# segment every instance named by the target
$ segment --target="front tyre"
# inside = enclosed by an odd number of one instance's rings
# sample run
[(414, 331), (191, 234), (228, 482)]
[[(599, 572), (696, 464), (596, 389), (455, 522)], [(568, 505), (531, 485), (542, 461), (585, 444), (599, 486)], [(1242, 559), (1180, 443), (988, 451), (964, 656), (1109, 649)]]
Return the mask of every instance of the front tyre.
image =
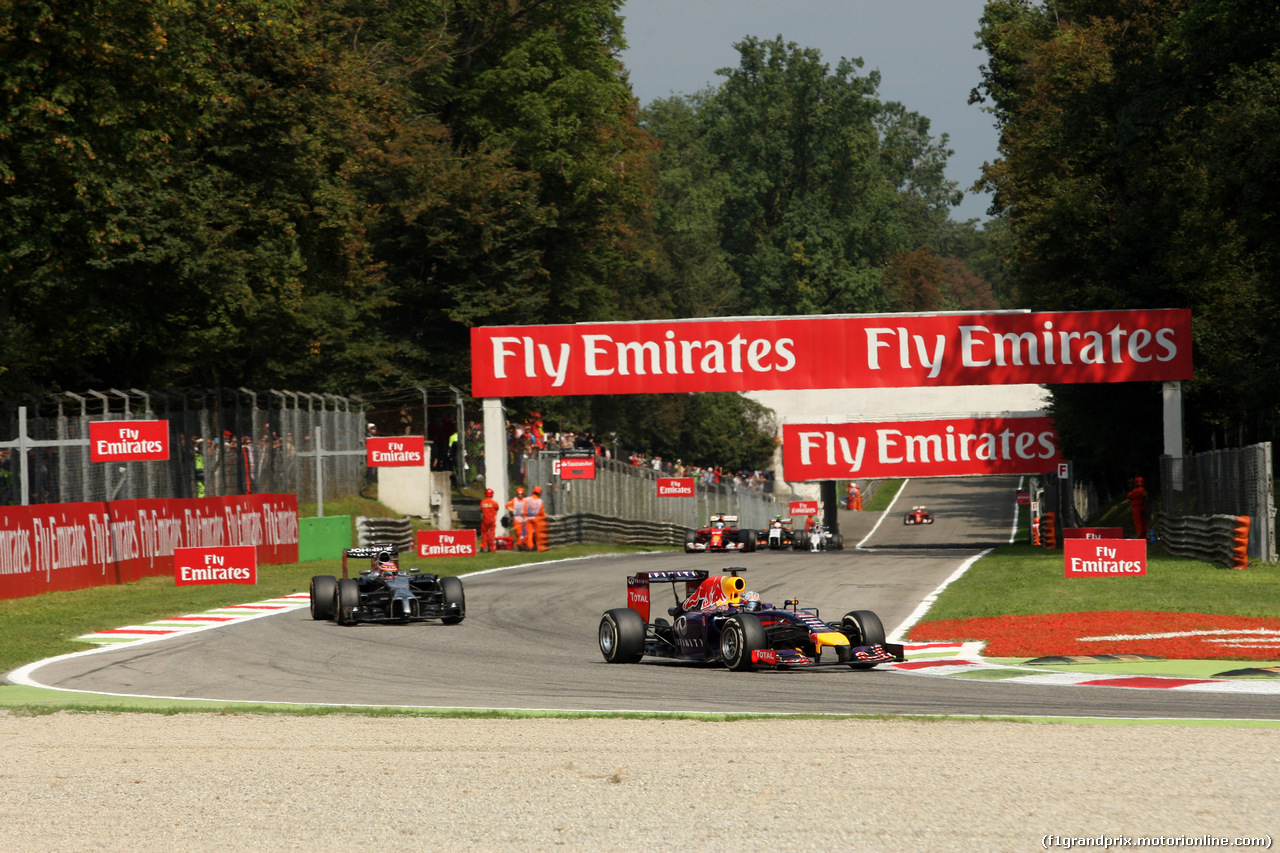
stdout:
[(310, 612), (314, 621), (333, 619), (335, 603), (337, 580), (335, 576), (313, 576), (310, 583)]
[(766, 648), (767, 640), (765, 631), (758, 617), (749, 613), (738, 613), (726, 619), (721, 632), (720, 651), (726, 667), (733, 671), (745, 671), (753, 668), (752, 652)]
[[(851, 646), (870, 646), (884, 643), (886, 639), (885, 633), (881, 620), (874, 612), (867, 610), (856, 610), (848, 613), (843, 617), (841, 625), (842, 630), (850, 639)], [(850, 666), (854, 669), (866, 670), (872, 668), (874, 664), (850, 661)]]
[[(442, 604), (449, 609), (451, 615), (443, 616), (441, 622), (448, 625), (460, 623), (465, 617), (465, 598), (463, 585), (460, 579), (456, 577), (442, 577), (440, 582), (442, 597)], [(456, 612), (452, 608), (453, 603), (457, 605)]]
[(356, 625), (355, 610), (359, 608), (360, 601), (359, 584), (356, 579), (344, 578), (337, 581), (335, 599), (335, 619), (339, 625)]
[(646, 623), (637, 611), (629, 608), (619, 608), (606, 611), (599, 624), (598, 637), (599, 646), (603, 657), (608, 663), (636, 663), (643, 657), (646, 633)]

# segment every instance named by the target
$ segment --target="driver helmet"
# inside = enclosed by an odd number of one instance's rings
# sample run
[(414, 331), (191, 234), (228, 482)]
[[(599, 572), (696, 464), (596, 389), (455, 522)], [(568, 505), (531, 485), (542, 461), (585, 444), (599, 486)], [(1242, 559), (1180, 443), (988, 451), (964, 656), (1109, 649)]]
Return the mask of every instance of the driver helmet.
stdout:
[(716, 529), (723, 529), (725, 525), (723, 521), (717, 521), (714, 525)]
[(741, 594), (741, 606), (744, 611), (757, 611), (761, 609), (762, 605), (759, 592), (747, 590)]
[(394, 574), (398, 571), (398, 567), (392, 554), (387, 551), (382, 551), (377, 555), (376, 567), (377, 571), (386, 574)]
[(495, 495), (493, 489), (487, 488), (485, 491), (485, 498), (491, 498)]

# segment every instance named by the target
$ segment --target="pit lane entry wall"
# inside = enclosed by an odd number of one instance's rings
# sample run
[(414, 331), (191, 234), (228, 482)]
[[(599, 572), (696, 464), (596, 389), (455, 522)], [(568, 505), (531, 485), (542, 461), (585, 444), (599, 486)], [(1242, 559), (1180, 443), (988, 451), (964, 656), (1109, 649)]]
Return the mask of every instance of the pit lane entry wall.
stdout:
[(132, 582), (146, 576), (173, 575), (175, 547), (255, 546), (259, 565), (298, 562), (297, 496), (290, 494), (267, 494), (211, 498), (130, 500), (0, 507), (0, 599), (20, 598), (45, 593)]

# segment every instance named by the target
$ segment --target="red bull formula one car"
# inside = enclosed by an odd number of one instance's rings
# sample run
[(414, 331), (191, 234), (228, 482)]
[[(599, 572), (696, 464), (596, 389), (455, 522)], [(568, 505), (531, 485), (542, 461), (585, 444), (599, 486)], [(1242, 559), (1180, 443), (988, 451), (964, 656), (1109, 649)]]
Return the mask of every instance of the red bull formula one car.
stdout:
[(933, 524), (933, 519), (932, 514), (923, 506), (913, 506), (910, 512), (906, 513), (904, 520), (904, 525), (929, 524)]
[[(599, 648), (608, 663), (636, 663), (646, 656), (720, 664), (738, 672), (759, 667), (784, 668), (838, 665), (867, 670), (880, 663), (905, 660), (902, 645), (886, 643), (884, 629), (876, 613), (866, 610), (848, 611), (837, 624), (823, 621), (815, 608), (801, 608), (797, 599), (786, 600), (781, 607), (760, 601), (759, 594), (746, 590), (741, 568), (728, 568), (725, 575), (713, 576), (705, 570), (641, 572), (628, 578), (628, 607), (605, 611), (598, 627)], [(651, 590), (654, 584), (671, 584), (674, 605), (667, 610), (673, 621), (660, 617), (650, 620)]]
[(686, 536), (685, 549), (686, 553), (704, 552), (756, 551), (758, 542), (757, 533), (753, 530), (739, 530), (737, 526), (739, 517), (735, 515), (717, 514), (711, 516), (707, 527), (689, 531)]

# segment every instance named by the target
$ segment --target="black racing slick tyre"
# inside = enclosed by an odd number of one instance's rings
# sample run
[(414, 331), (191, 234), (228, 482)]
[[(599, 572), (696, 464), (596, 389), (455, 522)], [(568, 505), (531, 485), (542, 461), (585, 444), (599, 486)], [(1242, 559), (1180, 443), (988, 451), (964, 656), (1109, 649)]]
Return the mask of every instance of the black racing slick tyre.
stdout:
[(738, 613), (726, 619), (721, 632), (720, 649), (722, 658), (727, 668), (734, 671), (745, 671), (753, 668), (752, 652), (766, 648), (767, 638), (765, 631), (758, 617), (749, 613)]
[(739, 541), (744, 545), (743, 550), (747, 552), (753, 552), (757, 550), (757, 544), (758, 540), (756, 530), (739, 530)]
[(334, 615), (337, 580), (335, 576), (313, 576), (310, 583), (310, 612), (313, 620), (325, 620), (332, 619)]
[(880, 619), (874, 612), (867, 610), (857, 610), (846, 613), (842, 620), (842, 627), (849, 636), (853, 645), (868, 645), (883, 644), (886, 640), (886, 634)]
[[(849, 637), (852, 646), (867, 646), (885, 643), (885, 632), (880, 619), (874, 612), (866, 610), (849, 611), (843, 618), (841, 626)], [(864, 670), (873, 668), (875, 664), (871, 663), (849, 662), (852, 669)]]
[(599, 645), (603, 658), (610, 663), (636, 663), (643, 657), (646, 634), (646, 623), (637, 611), (629, 608), (619, 608), (606, 611), (600, 622), (598, 636)]
[(843, 550), (843, 538), (842, 534), (833, 534), (830, 539), (829, 546), (830, 550)]
[(459, 624), (465, 617), (465, 598), (463, 584), (459, 578), (450, 576), (440, 578), (440, 583), (442, 595), (442, 604), (447, 607), (455, 603), (458, 605), (456, 615), (442, 616), (441, 621), (445, 625)]
[(358, 608), (360, 603), (359, 585), (357, 580), (349, 578), (344, 578), (337, 581), (335, 600), (335, 619), (339, 625), (356, 625), (356, 620), (354, 616), (354, 610)]
[(799, 551), (804, 550), (807, 546), (807, 534), (803, 531), (797, 531), (794, 535), (792, 546), (793, 550)]
[(686, 532), (685, 543), (685, 549), (686, 553), (691, 553), (694, 549), (694, 545), (696, 544), (697, 534), (693, 529)]

